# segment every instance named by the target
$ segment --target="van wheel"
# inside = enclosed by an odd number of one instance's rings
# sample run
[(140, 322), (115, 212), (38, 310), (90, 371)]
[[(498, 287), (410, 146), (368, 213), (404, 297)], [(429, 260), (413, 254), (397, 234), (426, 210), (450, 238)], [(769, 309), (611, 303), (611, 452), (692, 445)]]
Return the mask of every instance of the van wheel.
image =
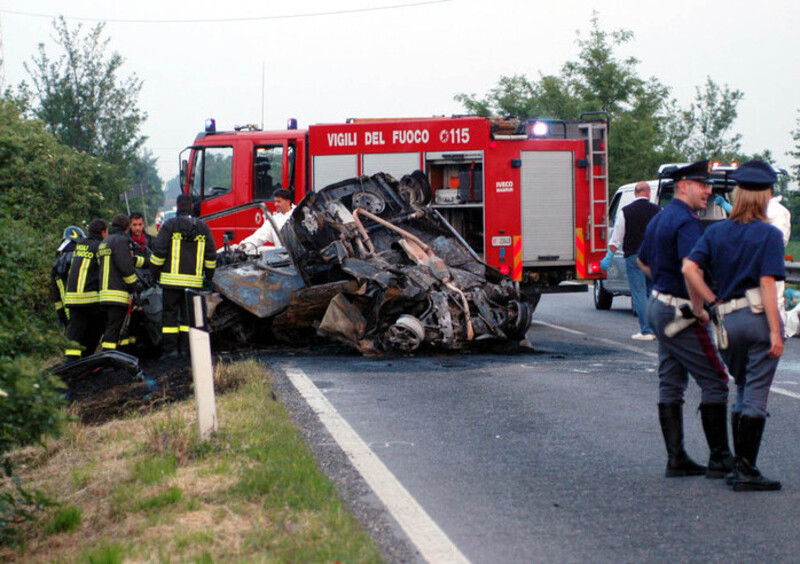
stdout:
[(613, 294), (605, 290), (603, 286), (602, 280), (595, 280), (594, 285), (594, 303), (597, 310), (609, 310), (611, 307), (613, 299)]

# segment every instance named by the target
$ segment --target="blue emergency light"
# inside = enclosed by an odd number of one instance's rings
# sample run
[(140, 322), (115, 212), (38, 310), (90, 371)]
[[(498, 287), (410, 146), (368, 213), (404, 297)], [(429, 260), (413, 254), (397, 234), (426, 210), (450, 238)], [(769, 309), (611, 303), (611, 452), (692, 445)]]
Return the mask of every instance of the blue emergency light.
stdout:
[(216, 131), (216, 126), (215, 119), (211, 118), (207, 118), (205, 122), (205, 132), (208, 133), (215, 133)]

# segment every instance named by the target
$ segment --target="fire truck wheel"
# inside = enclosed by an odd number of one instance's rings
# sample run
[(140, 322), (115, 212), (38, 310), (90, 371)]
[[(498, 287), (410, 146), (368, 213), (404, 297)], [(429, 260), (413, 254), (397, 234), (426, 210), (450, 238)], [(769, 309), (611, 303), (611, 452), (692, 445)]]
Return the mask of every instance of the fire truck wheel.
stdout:
[(604, 289), (602, 280), (595, 280), (594, 285), (594, 303), (597, 310), (609, 310), (611, 307), (613, 299), (613, 294)]

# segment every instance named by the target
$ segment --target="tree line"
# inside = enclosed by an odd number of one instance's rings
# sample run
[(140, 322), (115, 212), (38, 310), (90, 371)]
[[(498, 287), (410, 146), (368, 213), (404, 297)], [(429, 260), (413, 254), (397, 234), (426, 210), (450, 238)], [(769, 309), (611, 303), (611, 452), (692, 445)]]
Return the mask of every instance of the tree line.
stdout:
[[(653, 177), (661, 163), (688, 162), (704, 158), (737, 163), (757, 157), (774, 163), (773, 155), (767, 150), (754, 154), (745, 154), (741, 148), (741, 135), (735, 132), (734, 123), (738, 115), (737, 106), (744, 96), (742, 91), (717, 83), (710, 77), (695, 89), (695, 96), (687, 106), (681, 106), (670, 94), (670, 88), (655, 77), (643, 78), (637, 70), (639, 60), (634, 57), (621, 58), (617, 52), (619, 47), (635, 38), (630, 30), (607, 31), (601, 28), (598, 14), (594, 12), (588, 35), (577, 35), (577, 58), (563, 63), (560, 73), (532, 78), (519, 74), (504, 76), (482, 96), (460, 93), (454, 98), (463, 104), (467, 112), (482, 115), (509, 115), (528, 118), (577, 119), (582, 112), (605, 111), (609, 116), (609, 183), (612, 191), (622, 184)], [(800, 159), (800, 118), (793, 134), (798, 146), (793, 158)], [(800, 162), (794, 166), (795, 177), (800, 178)]]

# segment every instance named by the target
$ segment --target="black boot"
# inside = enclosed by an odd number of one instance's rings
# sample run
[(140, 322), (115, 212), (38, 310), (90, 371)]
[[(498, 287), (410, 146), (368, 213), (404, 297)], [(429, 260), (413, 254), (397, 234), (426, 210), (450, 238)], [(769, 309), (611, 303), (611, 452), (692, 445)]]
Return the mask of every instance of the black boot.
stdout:
[(721, 479), (733, 470), (734, 460), (729, 448), (727, 430), (727, 403), (701, 404), (700, 409), (704, 432), (709, 446), (710, 454), (706, 477), (713, 479)]
[[(732, 411), (731, 414), (731, 428), (734, 452), (737, 456), (739, 452), (738, 441), (739, 427), (740, 413)], [(725, 480), (727, 485), (732, 486), (735, 476), (735, 468), (725, 475)], [(734, 461), (734, 467), (735, 467), (735, 460)]]
[(683, 430), (682, 405), (675, 403), (659, 403), (658, 406), (660, 422), (668, 455), (668, 461), (665, 473), (665, 477), (681, 477), (703, 475), (706, 471), (705, 467), (697, 464), (689, 458), (684, 449), (683, 440)]
[(765, 423), (765, 418), (757, 418), (741, 415), (738, 430), (739, 430), (735, 471), (735, 475), (732, 486), (734, 491), (765, 491), (780, 490), (782, 486), (779, 481), (769, 479), (763, 476), (757, 468), (756, 463)]
[(162, 352), (160, 360), (173, 360), (179, 358), (178, 341), (178, 335), (170, 333), (171, 334), (164, 334), (162, 338)]

